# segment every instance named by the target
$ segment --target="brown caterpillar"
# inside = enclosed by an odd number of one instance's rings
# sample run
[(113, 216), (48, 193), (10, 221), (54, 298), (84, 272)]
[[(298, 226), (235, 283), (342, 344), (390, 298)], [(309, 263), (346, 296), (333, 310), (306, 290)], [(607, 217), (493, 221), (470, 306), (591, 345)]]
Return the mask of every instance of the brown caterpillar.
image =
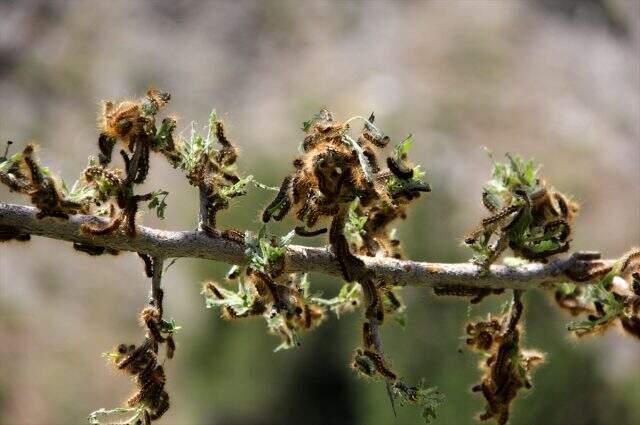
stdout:
[(390, 171), (398, 178), (403, 180), (407, 180), (413, 178), (414, 172), (413, 168), (406, 169), (393, 158), (388, 156), (387, 161), (387, 165)]
[(295, 230), (295, 232), (298, 236), (307, 237), (314, 237), (323, 234), (327, 232), (327, 228), (322, 228), (314, 230), (308, 230), (303, 226), (296, 226), (294, 230)]
[(369, 350), (363, 350), (363, 354), (371, 360), (375, 366), (376, 370), (382, 375), (389, 380), (394, 381), (397, 379), (397, 375), (393, 371), (389, 369), (385, 363), (384, 359), (379, 353)]

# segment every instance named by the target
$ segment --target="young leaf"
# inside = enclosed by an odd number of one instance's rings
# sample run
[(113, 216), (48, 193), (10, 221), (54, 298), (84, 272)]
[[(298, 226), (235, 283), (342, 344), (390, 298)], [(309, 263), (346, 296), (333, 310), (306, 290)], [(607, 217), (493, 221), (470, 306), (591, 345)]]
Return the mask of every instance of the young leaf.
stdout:
[(148, 205), (148, 209), (156, 209), (156, 213), (158, 218), (163, 219), (165, 218), (165, 212), (167, 205), (166, 200), (167, 195), (168, 197), (169, 192), (161, 190), (158, 190), (151, 193), (151, 199)]

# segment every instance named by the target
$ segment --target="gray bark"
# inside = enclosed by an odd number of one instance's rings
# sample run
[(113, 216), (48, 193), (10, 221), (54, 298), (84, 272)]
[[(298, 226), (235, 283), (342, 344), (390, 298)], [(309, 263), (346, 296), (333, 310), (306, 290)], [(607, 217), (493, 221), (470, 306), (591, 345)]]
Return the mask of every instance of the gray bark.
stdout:
[[(106, 222), (94, 216), (75, 215), (66, 220), (47, 217), (40, 219), (36, 218), (37, 209), (33, 207), (0, 203), (0, 225), (11, 226), (32, 235), (72, 242), (79, 242), (97, 245), (124, 251), (139, 252), (161, 259), (186, 257), (207, 259), (232, 264), (244, 265), (248, 262), (243, 244), (220, 237), (211, 237), (200, 231), (166, 231), (137, 225), (137, 236), (132, 238), (119, 231), (105, 236), (95, 236), (81, 233), (80, 224)], [(583, 270), (589, 265), (589, 261), (580, 261), (581, 252), (554, 260), (547, 264), (533, 263), (515, 267), (500, 265), (491, 266), (489, 273), (482, 274), (479, 267), (469, 263), (452, 264), (419, 262), (386, 258), (361, 257), (367, 269), (377, 277), (401, 286), (426, 287), (460, 285), (485, 288), (529, 289), (569, 281), (564, 273), (568, 270)], [(290, 245), (287, 251), (285, 263), (287, 272), (315, 272), (341, 277), (341, 272), (334, 255), (327, 249)], [(613, 260), (594, 260), (599, 264), (612, 264)], [(6, 243), (0, 249), (7, 249)]]

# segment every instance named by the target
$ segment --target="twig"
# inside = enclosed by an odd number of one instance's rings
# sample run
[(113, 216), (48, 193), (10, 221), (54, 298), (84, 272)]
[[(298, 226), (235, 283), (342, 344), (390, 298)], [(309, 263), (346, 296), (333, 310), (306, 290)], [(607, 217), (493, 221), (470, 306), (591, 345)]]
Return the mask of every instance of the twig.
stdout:
[(202, 231), (204, 226), (207, 222), (207, 196), (206, 189), (201, 185), (198, 190), (199, 194), (199, 208), (198, 221), (198, 225), (197, 229)]
[[(141, 252), (153, 257), (168, 258), (190, 257), (214, 260), (226, 263), (243, 265), (247, 263), (244, 244), (221, 237), (213, 237), (197, 231), (167, 231), (138, 226), (137, 235), (132, 238), (120, 232), (98, 237), (80, 233), (80, 225), (84, 223), (106, 223), (106, 219), (83, 215), (73, 215), (67, 221), (48, 217), (41, 219), (36, 218), (37, 209), (32, 207), (0, 203), (0, 225), (11, 226), (23, 233), (66, 241), (88, 243), (122, 251)], [(574, 253), (573, 255), (558, 259), (548, 264), (534, 263), (513, 267), (498, 265), (493, 266), (484, 274), (478, 266), (468, 263), (447, 264), (397, 260), (390, 258), (360, 257), (366, 269), (375, 277), (402, 286), (426, 287), (460, 285), (484, 288), (528, 289), (568, 281), (567, 272), (577, 275), (595, 265), (612, 265), (615, 260), (601, 260), (592, 253)], [(286, 272), (316, 272), (341, 277), (342, 273), (336, 257), (327, 249), (290, 245), (286, 251)], [(594, 280), (577, 283), (590, 284)]]
[(152, 258), (153, 268), (153, 272), (151, 290), (151, 301), (153, 305), (157, 308), (160, 313), (160, 317), (162, 317), (163, 309), (163, 303), (162, 303), (164, 294), (161, 285), (163, 269), (164, 258), (156, 256)]

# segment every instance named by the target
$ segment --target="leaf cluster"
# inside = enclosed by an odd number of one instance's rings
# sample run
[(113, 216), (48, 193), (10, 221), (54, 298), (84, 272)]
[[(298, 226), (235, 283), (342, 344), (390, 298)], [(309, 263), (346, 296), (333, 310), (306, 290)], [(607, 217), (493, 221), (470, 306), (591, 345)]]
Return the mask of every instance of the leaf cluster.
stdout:
[(523, 259), (545, 261), (549, 256), (568, 251), (571, 232), (571, 223), (578, 209), (577, 205), (566, 196), (550, 187), (538, 175), (540, 167), (532, 160), (525, 160), (518, 155), (506, 154), (508, 161), (504, 163), (494, 162), (490, 153), (493, 163), (492, 177), (484, 187), (482, 198), (484, 206), (492, 215), (482, 220), (480, 226), (465, 238), (465, 243), (476, 253), (472, 260), (486, 270), (507, 248), (511, 248), (515, 256)]

